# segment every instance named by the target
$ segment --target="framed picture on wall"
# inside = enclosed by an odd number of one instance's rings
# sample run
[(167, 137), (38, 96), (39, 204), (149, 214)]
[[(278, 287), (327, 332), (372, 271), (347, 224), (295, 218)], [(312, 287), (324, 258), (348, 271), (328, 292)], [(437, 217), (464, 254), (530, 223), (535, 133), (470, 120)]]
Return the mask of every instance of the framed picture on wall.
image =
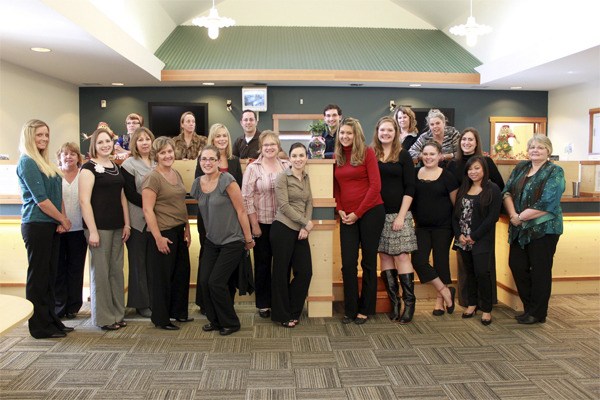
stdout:
[(546, 134), (546, 123), (547, 119), (544, 117), (495, 117), (490, 117), (490, 153), (494, 158), (509, 159), (523, 159), (527, 158), (527, 142), (535, 133)]
[(242, 90), (242, 109), (244, 110), (248, 109), (257, 112), (267, 112), (267, 87), (243, 87)]

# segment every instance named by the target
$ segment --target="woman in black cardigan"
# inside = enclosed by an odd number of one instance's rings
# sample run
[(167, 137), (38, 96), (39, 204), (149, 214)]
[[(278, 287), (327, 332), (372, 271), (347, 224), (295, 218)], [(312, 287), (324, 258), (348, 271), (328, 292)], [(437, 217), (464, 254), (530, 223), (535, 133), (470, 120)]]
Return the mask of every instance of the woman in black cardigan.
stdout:
[(490, 274), (492, 267), (495, 225), (498, 219), (502, 201), (500, 190), (497, 185), (489, 180), (489, 173), (485, 159), (480, 156), (474, 156), (469, 159), (466, 165), (462, 183), (457, 195), (453, 223), (453, 228), (455, 236), (455, 246), (459, 249), (465, 268), (468, 292), (468, 307), (461, 317), (466, 318), (473, 318), (479, 304), (483, 313), (481, 323), (486, 326), (491, 324), (492, 298), (492, 284), (490, 278)]

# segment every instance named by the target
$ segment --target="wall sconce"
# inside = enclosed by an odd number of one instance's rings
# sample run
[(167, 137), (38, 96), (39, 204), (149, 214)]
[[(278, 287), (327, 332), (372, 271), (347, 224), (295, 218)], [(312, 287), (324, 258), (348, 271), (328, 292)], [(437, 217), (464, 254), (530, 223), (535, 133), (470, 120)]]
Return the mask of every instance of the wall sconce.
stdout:
[(226, 110), (230, 112), (232, 111), (232, 100), (226, 100)]
[(395, 101), (394, 100), (390, 100), (389, 103), (389, 108), (390, 112), (394, 111), (394, 110), (396, 107)]

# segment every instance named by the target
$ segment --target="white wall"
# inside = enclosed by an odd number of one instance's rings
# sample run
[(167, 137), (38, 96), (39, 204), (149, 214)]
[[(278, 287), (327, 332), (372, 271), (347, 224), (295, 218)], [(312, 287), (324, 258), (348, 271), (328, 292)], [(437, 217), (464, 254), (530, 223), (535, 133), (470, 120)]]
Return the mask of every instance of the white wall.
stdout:
[[(555, 154), (559, 155), (561, 160), (588, 160), (589, 134), (589, 109), (600, 107), (600, 80), (584, 84), (571, 86), (550, 91), (548, 95), (548, 134), (553, 144)], [(573, 151), (570, 155), (565, 153), (565, 148), (570, 142), (573, 146)]]
[(11, 160), (17, 161), (19, 156), (18, 146), (20, 132), (23, 124), (33, 118), (41, 119), (49, 125), (51, 137), (50, 149), (57, 149), (63, 142), (72, 141), (79, 143), (79, 92), (77, 86), (46, 76), (7, 62), (0, 60), (0, 153), (9, 155)]

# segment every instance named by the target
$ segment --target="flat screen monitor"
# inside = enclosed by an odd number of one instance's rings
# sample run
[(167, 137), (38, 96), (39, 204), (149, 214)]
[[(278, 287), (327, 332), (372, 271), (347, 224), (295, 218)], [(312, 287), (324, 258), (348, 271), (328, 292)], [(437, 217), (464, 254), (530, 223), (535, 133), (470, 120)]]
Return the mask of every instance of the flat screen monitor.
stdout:
[(163, 102), (148, 102), (149, 128), (156, 137), (161, 136), (165, 136), (174, 137), (180, 134), (180, 118), (183, 113), (189, 111), (194, 114), (196, 123), (196, 131), (199, 135), (208, 136), (208, 103)]
[(242, 90), (242, 109), (244, 110), (248, 109), (257, 112), (267, 112), (267, 87), (243, 87)]

